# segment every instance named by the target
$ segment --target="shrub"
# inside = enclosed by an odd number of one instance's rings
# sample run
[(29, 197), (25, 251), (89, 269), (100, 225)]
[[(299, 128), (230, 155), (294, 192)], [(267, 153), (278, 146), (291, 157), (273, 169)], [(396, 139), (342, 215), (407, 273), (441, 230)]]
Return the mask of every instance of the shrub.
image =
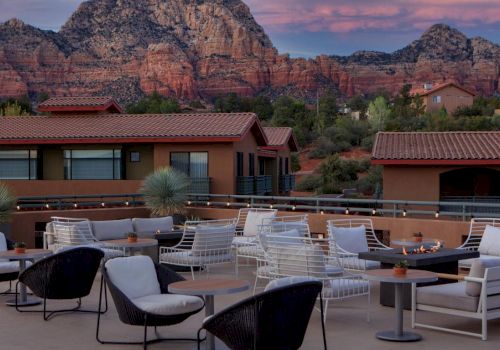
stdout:
[(16, 203), (16, 199), (11, 193), (9, 189), (6, 184), (0, 182), (0, 223), (8, 222), (10, 218), (12, 212)]
[(315, 192), (320, 188), (321, 188), (323, 181), (322, 182), (322, 177), (319, 175), (306, 175), (308, 176), (303, 177), (300, 182), (296, 185), (296, 191), (306, 191)]

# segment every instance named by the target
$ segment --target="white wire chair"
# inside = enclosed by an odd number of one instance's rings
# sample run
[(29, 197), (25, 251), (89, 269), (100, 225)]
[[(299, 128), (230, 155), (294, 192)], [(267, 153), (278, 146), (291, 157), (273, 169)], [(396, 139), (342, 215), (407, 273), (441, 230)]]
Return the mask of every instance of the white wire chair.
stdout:
[(125, 255), (124, 250), (105, 248), (103, 243), (102, 243), (94, 236), (90, 220), (85, 218), (52, 217), (51, 225), (53, 232), (50, 238), (51, 234), (47, 232), (44, 233), (46, 240), (51, 239), (52, 245), (54, 251), (61, 251), (76, 246), (88, 246), (100, 249), (105, 253), (105, 260)]
[(259, 229), (259, 227), (264, 219), (268, 219), (276, 217), (277, 209), (257, 208), (241, 208), (238, 213), (235, 236), (233, 242), (233, 246), (236, 248), (245, 245), (251, 245), (255, 244)]
[[(480, 246), (483, 234), (487, 226), (492, 226), (500, 229), (500, 219), (496, 218), (473, 218), (470, 222), (469, 234), (464, 242), (458, 249), (464, 249), (470, 251), (478, 251)], [(475, 259), (467, 259), (459, 261), (459, 268), (469, 269)]]
[[(268, 218), (264, 218), (259, 226), (259, 233), (255, 238), (253, 244), (247, 244), (236, 247), (236, 270), (238, 275), (240, 263), (239, 262), (242, 257), (247, 260), (246, 266), (249, 266), (249, 260), (256, 260), (262, 257), (264, 253), (260, 240), (261, 236), (266, 234), (266, 232), (262, 232), (263, 227), (265, 227), (273, 223), (285, 223), (290, 226), (294, 223), (308, 223), (308, 214), (303, 215), (294, 215), (275, 217)], [(309, 236), (309, 231), (307, 226), (307, 236)]]
[[(333, 262), (338, 261), (343, 268), (350, 271), (359, 273), (371, 269), (380, 268), (380, 263), (373, 261), (366, 260), (358, 258), (358, 253), (365, 251), (392, 249), (385, 245), (376, 237), (373, 225), (372, 220), (368, 218), (353, 218), (351, 219), (336, 219), (327, 221), (327, 227), (330, 250), (329, 251)], [(360, 235), (354, 233), (363, 233)]]
[(193, 280), (195, 278), (194, 267), (204, 268), (208, 276), (209, 270), (209, 266), (233, 262), (234, 256), (232, 249), (232, 241), (235, 233), (236, 225), (236, 219), (226, 219), (222, 220), (192, 221), (186, 221), (183, 236), (180, 242), (175, 247), (160, 247), (160, 255), (159, 259), (160, 263), (174, 265), (190, 267)]
[(311, 277), (322, 281), (323, 285), (322, 296), (324, 303), (324, 321), (326, 322), (328, 308), (328, 304), (333, 301), (343, 300), (354, 297), (367, 296), (367, 320), (369, 320), (370, 302), (370, 283), (360, 275), (350, 273), (344, 270), (339, 273), (333, 275), (328, 272), (328, 263), (331, 259), (328, 255), (329, 242), (325, 239), (286, 237), (275, 235), (269, 235), (267, 238), (267, 248), (265, 251), (268, 257), (267, 262), (269, 266), (269, 273), (272, 279), (297, 276)]

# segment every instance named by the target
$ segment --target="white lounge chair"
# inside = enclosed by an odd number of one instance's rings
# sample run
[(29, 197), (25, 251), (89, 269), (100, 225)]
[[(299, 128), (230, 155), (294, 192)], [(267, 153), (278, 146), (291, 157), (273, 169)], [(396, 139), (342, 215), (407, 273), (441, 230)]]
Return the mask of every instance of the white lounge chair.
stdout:
[[(500, 259), (500, 219), (490, 218), (471, 218), (469, 233), (464, 243), (458, 248), (473, 251), (479, 251), (481, 258), (489, 258)], [(469, 269), (476, 258), (471, 259), (467, 259), (459, 261), (459, 268)]]

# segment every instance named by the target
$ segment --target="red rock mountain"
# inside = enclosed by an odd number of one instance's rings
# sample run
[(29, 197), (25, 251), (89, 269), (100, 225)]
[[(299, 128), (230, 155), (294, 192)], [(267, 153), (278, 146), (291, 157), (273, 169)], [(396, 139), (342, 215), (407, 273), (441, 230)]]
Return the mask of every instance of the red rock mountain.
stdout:
[(15, 19), (0, 24), (0, 96), (34, 95), (43, 91), (55, 96), (103, 94), (112, 95), (125, 102), (156, 90), (163, 94), (176, 96), (182, 99), (205, 99), (228, 92), (250, 95), (261, 93), (273, 96), (283, 93), (305, 97), (315, 96), (317, 89), (332, 88), (345, 96), (374, 92), (382, 88), (394, 93), (405, 83), (419, 84), (428, 81), (452, 80), (480, 94), (491, 95), (499, 91), (500, 46), (481, 38), (468, 38), (460, 32), (445, 25), (435, 25), (425, 32), (420, 39), (393, 53), (372, 52), (362, 51), (346, 57), (321, 55), (313, 59), (292, 59), (287, 55), (279, 54), (262, 28), (254, 19), (247, 6), (240, 0), (92, 0), (83, 2), (58, 33), (38, 29)]

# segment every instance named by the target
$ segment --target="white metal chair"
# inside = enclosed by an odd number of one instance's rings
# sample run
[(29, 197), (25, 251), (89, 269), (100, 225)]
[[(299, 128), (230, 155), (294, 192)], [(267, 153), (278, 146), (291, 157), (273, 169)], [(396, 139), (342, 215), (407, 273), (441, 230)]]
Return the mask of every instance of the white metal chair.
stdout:
[(93, 234), (92, 228), (90, 220), (83, 218), (52, 217), (52, 220), (51, 224), (53, 232), (44, 232), (45, 242), (51, 242), (51, 246), (54, 251), (59, 251), (71, 248), (77, 246), (87, 246), (97, 248), (103, 251), (105, 255), (104, 260), (105, 260), (126, 255), (122, 250), (106, 248), (104, 246)]
[(259, 232), (259, 226), (263, 224), (263, 220), (276, 217), (277, 209), (253, 208), (243, 208), (239, 210), (237, 221), (236, 234), (233, 241), (233, 246), (236, 248), (245, 245), (251, 245), (255, 244), (257, 236)]
[[(496, 259), (476, 259), (473, 263), (468, 276), (439, 274), (440, 277), (457, 280), (459, 283), (454, 283), (421, 287), (417, 288), (415, 284), (412, 285), (412, 328), (418, 327), (477, 337), (487, 341), (487, 324), (488, 320), (500, 318), (500, 261)], [(431, 312), (481, 320), (481, 333), (471, 332), (416, 322), (417, 310)]]
[[(496, 258), (500, 259), (500, 249), (493, 250), (488, 244), (482, 243), (482, 239), (485, 232), (487, 226), (495, 227), (500, 229), (500, 219), (496, 218), (471, 218), (469, 233), (466, 239), (462, 245), (457, 248), (472, 251), (480, 251), (481, 257), (490, 258)], [(459, 268), (469, 269), (475, 259), (467, 259), (459, 261)]]
[(269, 235), (267, 238), (267, 244), (266, 255), (268, 255), (269, 272), (272, 279), (297, 276), (313, 277), (323, 282), (322, 298), (325, 304), (324, 311), (325, 322), (326, 320), (329, 302), (341, 300), (354, 297), (363, 296), (367, 296), (367, 318), (369, 321), (370, 297), (370, 283), (361, 276), (344, 271), (340, 274), (331, 275), (328, 271), (327, 264), (330, 259), (326, 253), (328, 249), (328, 241), (323, 239), (287, 237), (276, 235)]
[(327, 220), (327, 227), (330, 250), (330, 254), (334, 261), (338, 261), (344, 269), (355, 272), (362, 272), (371, 269), (375, 269), (380, 267), (380, 263), (378, 262), (361, 259), (358, 258), (358, 253), (363, 252), (377, 250), (390, 249), (390, 247), (386, 246), (376, 237), (373, 225), (372, 220), (368, 218), (355, 218), (351, 219)]
[(236, 219), (227, 219), (223, 220), (193, 221), (186, 221), (183, 236), (180, 242), (175, 247), (160, 247), (159, 263), (190, 267), (193, 279), (195, 279), (194, 271), (194, 267), (204, 268), (208, 271), (209, 266), (220, 264), (234, 262), (234, 255), (232, 249), (232, 242), (234, 237), (236, 226)]
[[(291, 229), (293, 224), (295, 223), (299, 224), (297, 229), (304, 230), (304, 226), (300, 224), (307, 223), (308, 218), (307, 213), (303, 215), (295, 215), (275, 217), (264, 218), (259, 226), (259, 232), (252, 244), (247, 244), (236, 247), (236, 270), (238, 275), (239, 269), (239, 260), (244, 257), (247, 261), (252, 260), (256, 260), (263, 257), (264, 252), (261, 243), (261, 237), (269, 232), (263, 232), (263, 228), (273, 223), (279, 226), (279, 223), (283, 223), (282, 228), (286, 230), (286, 228)], [(304, 236), (310, 236), (309, 228), (307, 225), (307, 232), (304, 232)]]

